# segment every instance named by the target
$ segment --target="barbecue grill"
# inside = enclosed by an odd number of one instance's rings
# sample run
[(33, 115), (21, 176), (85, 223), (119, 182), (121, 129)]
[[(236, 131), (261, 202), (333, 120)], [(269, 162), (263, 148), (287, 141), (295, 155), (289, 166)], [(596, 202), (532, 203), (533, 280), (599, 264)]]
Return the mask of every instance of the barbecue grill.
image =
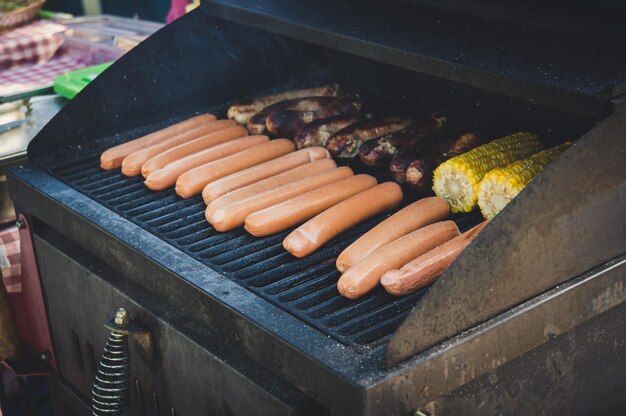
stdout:
[[(130, 337), (130, 414), (310, 415), (455, 414), (612, 413), (626, 405), (623, 390), (626, 385), (626, 273), (625, 191), (626, 65), (624, 27), (508, 5), (490, 8), (472, 1), (473, 7), (451, 1), (436, 5), (429, 2), (303, 2), (203, 1), (201, 7), (151, 36), (98, 77), (42, 130), (28, 148), (29, 163), (9, 173), (10, 191), (17, 209), (26, 216), (33, 239), (54, 347), (53, 397), (58, 414), (90, 414), (91, 388), (108, 332), (102, 325), (123, 306), (133, 321), (151, 335), (153, 356)], [(425, 114), (442, 110), (454, 125), (468, 125), (494, 138), (520, 129), (537, 132), (548, 146), (573, 138), (577, 143), (543, 172), (499, 214), (434, 285), (408, 296), (394, 297), (379, 289), (358, 300), (343, 299), (336, 290), (335, 256), (381, 218), (351, 229), (311, 256), (298, 260), (281, 249), (285, 233), (258, 239), (241, 230), (219, 234), (206, 223), (201, 198), (179, 199), (172, 190), (151, 192), (138, 179), (99, 169), (98, 156), (104, 149), (206, 110), (224, 117), (228, 104), (246, 97), (334, 81), (360, 94), (369, 111), (379, 114)], [(478, 223), (478, 213), (454, 217), (462, 231)]]

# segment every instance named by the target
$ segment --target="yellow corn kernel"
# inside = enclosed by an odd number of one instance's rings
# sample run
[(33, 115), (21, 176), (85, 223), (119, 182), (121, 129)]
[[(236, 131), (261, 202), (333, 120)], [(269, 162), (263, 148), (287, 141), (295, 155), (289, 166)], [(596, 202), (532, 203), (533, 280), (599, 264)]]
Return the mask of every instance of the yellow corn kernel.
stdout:
[(438, 196), (448, 201), (451, 207), (452, 212), (469, 212), (476, 207), (478, 185), (486, 173), (496, 168), (503, 167), (517, 160), (526, 158), (543, 148), (541, 143), (536, 135), (526, 132), (519, 132), (477, 147), (465, 153), (450, 159), (438, 166), (434, 172), (433, 189)]

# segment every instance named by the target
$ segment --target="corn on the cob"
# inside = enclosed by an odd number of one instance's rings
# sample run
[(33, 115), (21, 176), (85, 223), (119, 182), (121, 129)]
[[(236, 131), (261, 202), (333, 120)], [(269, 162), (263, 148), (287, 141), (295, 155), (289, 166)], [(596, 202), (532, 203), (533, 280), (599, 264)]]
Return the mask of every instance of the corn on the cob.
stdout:
[(491, 219), (497, 214), (546, 166), (554, 160), (572, 144), (568, 142), (561, 145), (536, 153), (529, 158), (514, 162), (503, 168), (499, 168), (492, 170), (485, 175), (478, 186), (478, 204), (483, 215), (487, 219)]
[(448, 201), (451, 207), (452, 212), (470, 212), (476, 207), (477, 199), (477, 186), (485, 174), (494, 168), (503, 167), (517, 160), (525, 158), (540, 150), (542, 146), (537, 136), (527, 132), (519, 132), (477, 147), (468, 152), (452, 158), (438, 166), (434, 172), (433, 189), (438, 196)]

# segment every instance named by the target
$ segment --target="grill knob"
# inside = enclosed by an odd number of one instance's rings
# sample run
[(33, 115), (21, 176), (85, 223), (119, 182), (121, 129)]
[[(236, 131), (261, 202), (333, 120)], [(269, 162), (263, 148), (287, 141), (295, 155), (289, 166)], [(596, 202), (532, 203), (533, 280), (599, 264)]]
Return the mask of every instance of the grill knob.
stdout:
[(153, 360), (154, 354), (151, 334), (130, 320), (128, 312), (123, 308), (118, 308), (115, 317), (106, 322), (105, 326), (111, 331), (109, 338), (102, 354), (93, 385), (92, 394), (92, 411), (94, 416), (112, 416), (121, 415), (128, 398), (130, 379), (130, 358), (128, 345), (129, 335), (136, 341), (142, 356), (147, 361)]

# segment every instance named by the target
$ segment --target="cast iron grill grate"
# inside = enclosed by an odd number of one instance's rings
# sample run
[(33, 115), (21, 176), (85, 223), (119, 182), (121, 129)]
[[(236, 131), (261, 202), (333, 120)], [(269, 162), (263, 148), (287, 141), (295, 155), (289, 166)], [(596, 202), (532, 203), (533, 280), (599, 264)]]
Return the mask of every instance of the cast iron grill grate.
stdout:
[[(144, 187), (142, 176), (130, 178), (123, 176), (119, 170), (107, 171), (100, 169), (98, 159), (94, 157), (61, 165), (52, 169), (52, 173), (62, 181), (206, 265), (342, 343), (357, 350), (382, 344), (394, 332), (421, 296), (422, 291), (403, 297), (393, 297), (380, 288), (358, 300), (349, 300), (340, 296), (336, 289), (336, 283), (340, 275), (334, 266), (336, 256), (348, 245), (381, 218), (376, 218), (345, 233), (324, 248), (304, 259), (296, 259), (282, 248), (282, 241), (289, 231), (265, 238), (255, 238), (241, 229), (225, 233), (216, 232), (204, 218), (204, 204), (200, 196), (184, 200), (178, 197), (172, 189), (155, 192)], [(476, 221), (472, 217), (460, 218), (459, 226), (463, 229)]]

